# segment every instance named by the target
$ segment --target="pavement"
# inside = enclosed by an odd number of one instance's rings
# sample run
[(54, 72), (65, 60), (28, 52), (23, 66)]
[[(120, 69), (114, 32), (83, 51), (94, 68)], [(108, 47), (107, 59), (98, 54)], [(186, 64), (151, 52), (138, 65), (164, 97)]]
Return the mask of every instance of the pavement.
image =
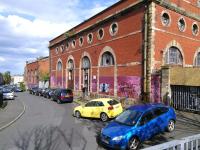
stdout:
[(17, 99), (13, 100), (7, 100), (8, 104), (7, 105), (4, 109), (0, 109), (0, 131), (11, 125), (21, 117), (25, 111), (25, 107), (23, 103), (19, 100), (15, 100)]

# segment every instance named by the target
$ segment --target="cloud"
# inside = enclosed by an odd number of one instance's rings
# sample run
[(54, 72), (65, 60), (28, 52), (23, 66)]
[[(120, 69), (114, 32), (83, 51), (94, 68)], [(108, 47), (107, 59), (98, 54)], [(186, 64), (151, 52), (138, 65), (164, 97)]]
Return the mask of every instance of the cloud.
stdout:
[(23, 73), (25, 61), (30, 59), (48, 55), (48, 44), (50, 40), (66, 31), (97, 13), (109, 6), (118, 1), (119, 0), (109, 0), (108, 2), (96, 0), (91, 1), (85, 0), (41, 0), (22, 0), (18, 1), (14, 0), (0, 0), (0, 30), (1, 28), (0, 37), (0, 73), (9, 70), (13, 74), (18, 74)]
[(0, 62), (4, 62), (5, 60), (5, 58), (1, 57), (0, 58)]

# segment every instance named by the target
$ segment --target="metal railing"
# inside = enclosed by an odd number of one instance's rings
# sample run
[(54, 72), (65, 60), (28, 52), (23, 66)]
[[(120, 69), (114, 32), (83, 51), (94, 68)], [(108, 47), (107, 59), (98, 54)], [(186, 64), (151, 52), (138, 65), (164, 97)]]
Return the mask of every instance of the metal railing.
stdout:
[(161, 144), (154, 146), (149, 147), (142, 150), (200, 150), (200, 134), (198, 134), (196, 135), (191, 136), (184, 138), (183, 138), (179, 140), (175, 140)]

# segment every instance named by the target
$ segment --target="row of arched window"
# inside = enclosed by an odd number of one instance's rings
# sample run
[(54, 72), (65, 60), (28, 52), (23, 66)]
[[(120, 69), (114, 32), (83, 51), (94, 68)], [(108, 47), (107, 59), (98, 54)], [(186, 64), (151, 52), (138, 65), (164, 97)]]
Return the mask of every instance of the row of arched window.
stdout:
[[(57, 55), (59, 51), (59, 49), (61, 53), (64, 52), (65, 49), (68, 50), (70, 46), (70, 44), (72, 48), (76, 48), (77, 42), (74, 38), (73, 40), (69, 41), (67, 41), (66, 46), (62, 45), (60, 47), (56, 47), (55, 51)], [(110, 25), (109, 32), (111, 36), (115, 36), (118, 32), (118, 23), (116, 22), (114, 22)], [(97, 34), (97, 38), (100, 40), (102, 40), (104, 36), (104, 30), (105, 29), (101, 28), (99, 30), (98, 28)], [(86, 39), (87, 37), (87, 43), (90, 44), (93, 42), (93, 35), (94, 37), (93, 33), (88, 33)], [(79, 38), (79, 46), (82, 47), (84, 43), (84, 38), (85, 37), (81, 36)]]
[[(101, 58), (101, 62), (100, 65), (103, 66), (113, 66), (115, 64), (113, 54), (111, 52), (107, 51), (108, 52), (104, 52)], [(82, 68), (87, 69), (91, 68), (90, 67), (90, 61), (88, 57), (86, 55), (84, 58), (83, 56), (82, 63)], [(68, 62), (68, 67), (66, 67), (70, 70), (73, 70), (74, 68), (74, 63), (72, 59), (71, 58)], [(60, 61), (58, 61), (57, 66), (57, 71), (62, 71), (62, 62)]]
[[(167, 51), (164, 56), (164, 63), (170, 65), (183, 65), (183, 56), (181, 52), (177, 47), (173, 46), (171, 46)], [(101, 58), (100, 66), (111, 66), (115, 65), (115, 63), (114, 58), (112, 53), (108, 51), (104, 52)], [(90, 68), (90, 62), (88, 57), (83, 57), (82, 62), (82, 68), (86, 69)], [(196, 66), (200, 66), (200, 52), (198, 52), (195, 59), (194, 65)], [(74, 68), (74, 63), (72, 59), (71, 58), (68, 62), (68, 69), (71, 70)], [(57, 66), (57, 70), (60, 71), (62, 70), (62, 65), (61, 61), (58, 61)]]
[[(165, 54), (165, 59), (164, 57), (165, 61), (165, 64), (183, 65), (183, 55), (182, 55), (180, 50), (176, 47), (175, 46), (171, 46)], [(194, 64), (194, 66), (200, 66), (200, 53), (199, 51), (195, 57)]]

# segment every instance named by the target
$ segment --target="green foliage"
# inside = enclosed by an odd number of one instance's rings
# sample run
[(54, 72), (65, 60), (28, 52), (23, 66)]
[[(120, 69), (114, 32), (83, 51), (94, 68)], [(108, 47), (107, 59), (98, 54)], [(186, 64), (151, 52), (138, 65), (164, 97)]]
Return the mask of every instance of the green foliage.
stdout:
[(11, 82), (11, 78), (10, 71), (6, 71), (4, 74), (3, 72), (3, 76), (4, 84), (10, 84)]
[(75, 33), (75, 31), (73, 30), (71, 31), (67, 31), (65, 34), (66, 38), (68, 38), (74, 35)]
[(40, 80), (46, 82), (47, 80), (48, 82), (50, 78), (49, 73), (40, 73)]
[(26, 90), (24, 82), (20, 82), (20, 90), (21, 88), (24, 92)]

